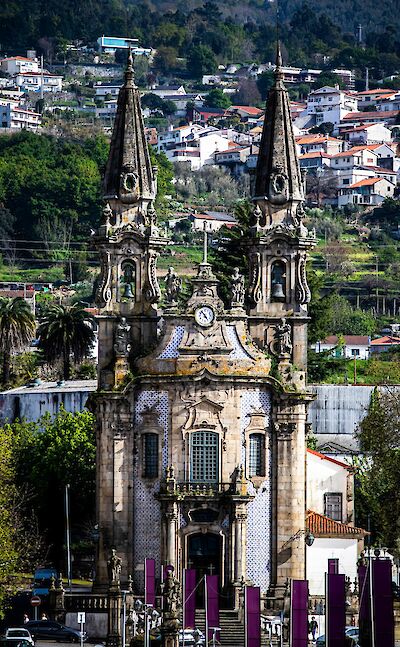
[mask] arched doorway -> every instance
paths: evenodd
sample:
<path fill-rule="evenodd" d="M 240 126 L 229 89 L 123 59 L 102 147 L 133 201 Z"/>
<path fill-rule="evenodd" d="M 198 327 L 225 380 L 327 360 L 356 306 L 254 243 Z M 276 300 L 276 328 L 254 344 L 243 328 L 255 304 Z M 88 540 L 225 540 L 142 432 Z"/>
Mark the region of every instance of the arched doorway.
<path fill-rule="evenodd" d="M 206 575 L 217 575 L 221 576 L 222 572 L 221 563 L 222 565 L 222 539 L 220 535 L 213 533 L 198 533 L 189 535 L 187 545 L 187 568 L 196 569 L 197 583 Z M 204 601 L 204 586 L 203 584 L 197 588 L 196 599 L 196 604 L 203 607 Z"/>

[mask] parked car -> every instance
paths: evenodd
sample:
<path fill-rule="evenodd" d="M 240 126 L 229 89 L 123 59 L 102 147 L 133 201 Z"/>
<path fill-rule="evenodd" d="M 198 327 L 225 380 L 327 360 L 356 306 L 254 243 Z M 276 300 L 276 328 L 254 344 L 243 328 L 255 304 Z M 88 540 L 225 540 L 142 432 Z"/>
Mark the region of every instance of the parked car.
<path fill-rule="evenodd" d="M 358 640 L 358 635 L 357 638 L 351 636 L 346 633 L 345 638 L 345 644 L 344 642 L 345 647 L 359 647 Z M 322 635 L 317 638 L 316 643 L 316 647 L 325 647 L 326 645 L 326 639 L 325 635 Z"/>
<path fill-rule="evenodd" d="M 51 640 L 65 642 L 80 642 L 81 638 L 81 633 L 79 630 L 68 627 L 54 621 L 44 620 L 37 621 L 33 620 L 26 623 L 25 626 L 30 632 L 34 640 Z M 83 631 L 83 640 L 87 641 L 87 633 Z"/>
<path fill-rule="evenodd" d="M 28 629 L 24 628 L 7 628 L 4 638 L 4 644 L 15 647 L 21 646 L 21 643 L 24 643 L 24 647 L 34 646 L 34 641 Z"/>

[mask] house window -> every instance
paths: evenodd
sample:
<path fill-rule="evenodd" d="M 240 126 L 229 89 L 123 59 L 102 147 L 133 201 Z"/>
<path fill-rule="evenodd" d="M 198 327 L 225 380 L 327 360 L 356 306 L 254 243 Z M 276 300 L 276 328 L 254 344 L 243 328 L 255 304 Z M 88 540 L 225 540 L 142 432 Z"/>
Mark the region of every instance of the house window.
<path fill-rule="evenodd" d="M 219 454 L 219 438 L 217 433 L 209 431 L 200 431 L 191 433 L 191 450 L 190 473 L 191 481 L 198 482 L 218 482 L 219 472 L 218 468 Z"/>
<path fill-rule="evenodd" d="M 360 354 L 360 350 L 358 349 L 351 349 L 351 355 L 354 357 L 358 357 Z"/>
<path fill-rule="evenodd" d="M 249 438 L 249 477 L 256 476 L 265 476 L 264 461 L 264 438 L 263 434 L 251 434 Z"/>
<path fill-rule="evenodd" d="M 143 436 L 143 477 L 148 478 L 156 478 L 158 475 L 159 452 L 158 445 L 159 440 L 158 438 L 158 434 L 154 433 L 145 433 Z"/>
<path fill-rule="evenodd" d="M 343 185 L 349 185 L 350 181 L 349 179 L 343 179 Z"/>
<path fill-rule="evenodd" d="M 324 514 L 331 519 L 342 523 L 342 493 L 326 493 L 324 496 Z"/>

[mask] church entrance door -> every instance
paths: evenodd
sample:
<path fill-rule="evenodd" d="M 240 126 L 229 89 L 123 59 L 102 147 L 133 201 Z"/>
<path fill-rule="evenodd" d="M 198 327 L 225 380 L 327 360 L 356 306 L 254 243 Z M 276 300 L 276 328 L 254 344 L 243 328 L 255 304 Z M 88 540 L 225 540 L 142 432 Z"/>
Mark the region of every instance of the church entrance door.
<path fill-rule="evenodd" d="M 221 575 L 222 543 L 222 539 L 218 534 L 210 533 L 199 533 L 188 536 L 188 552 L 187 567 L 196 570 L 197 580 L 198 584 L 205 575 Z M 200 607 L 204 607 L 204 579 L 196 591 L 196 606 Z"/>

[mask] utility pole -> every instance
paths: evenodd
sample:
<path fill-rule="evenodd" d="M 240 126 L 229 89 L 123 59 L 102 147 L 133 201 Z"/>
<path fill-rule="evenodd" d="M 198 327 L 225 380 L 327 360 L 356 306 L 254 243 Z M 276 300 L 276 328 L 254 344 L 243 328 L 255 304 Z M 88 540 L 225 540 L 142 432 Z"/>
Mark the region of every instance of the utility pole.
<path fill-rule="evenodd" d="M 376 254 L 375 258 L 376 262 L 376 304 L 376 313 L 378 316 L 379 297 L 378 278 L 378 257 Z"/>
<path fill-rule="evenodd" d="M 66 527 L 66 540 L 67 562 L 67 577 L 69 590 L 71 593 L 71 539 L 70 534 L 69 501 L 69 494 L 70 484 L 65 484 L 65 505 Z"/>

